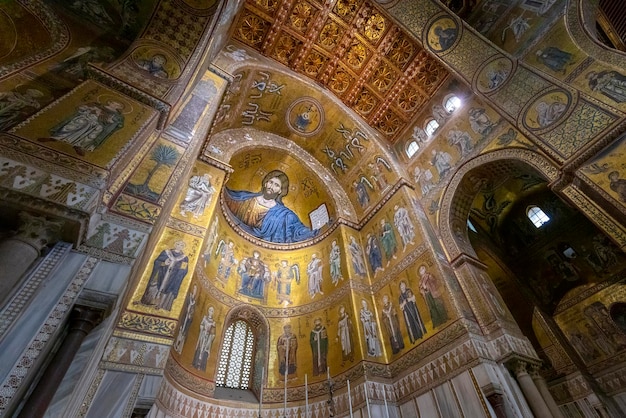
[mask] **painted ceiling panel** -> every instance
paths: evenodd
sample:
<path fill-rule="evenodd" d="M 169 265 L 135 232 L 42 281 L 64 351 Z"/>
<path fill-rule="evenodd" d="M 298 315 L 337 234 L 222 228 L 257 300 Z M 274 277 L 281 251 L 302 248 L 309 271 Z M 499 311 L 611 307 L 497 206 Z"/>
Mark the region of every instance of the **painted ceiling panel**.
<path fill-rule="evenodd" d="M 267 56 L 323 85 L 361 116 L 371 126 L 381 133 L 387 141 L 394 142 L 404 130 L 412 125 L 423 104 L 434 94 L 448 76 L 448 72 L 413 39 L 392 23 L 368 1 L 338 0 L 322 4 L 317 2 L 269 1 L 259 1 L 249 0 L 244 6 L 232 30 L 233 38 Z"/>

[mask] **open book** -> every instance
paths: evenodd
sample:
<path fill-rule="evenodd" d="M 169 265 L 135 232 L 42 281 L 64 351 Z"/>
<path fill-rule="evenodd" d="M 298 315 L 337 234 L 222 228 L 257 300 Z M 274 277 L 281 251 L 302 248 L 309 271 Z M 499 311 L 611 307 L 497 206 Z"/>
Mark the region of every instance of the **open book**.
<path fill-rule="evenodd" d="M 317 230 L 329 223 L 330 220 L 327 208 L 325 203 L 322 203 L 319 207 L 310 212 L 309 215 L 312 230 Z"/>

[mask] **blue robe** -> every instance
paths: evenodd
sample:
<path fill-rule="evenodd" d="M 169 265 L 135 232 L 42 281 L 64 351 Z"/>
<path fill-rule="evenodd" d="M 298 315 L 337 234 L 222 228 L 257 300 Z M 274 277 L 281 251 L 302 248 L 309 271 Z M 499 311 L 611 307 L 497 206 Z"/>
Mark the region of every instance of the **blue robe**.
<path fill-rule="evenodd" d="M 238 224 L 242 229 L 248 233 L 258 238 L 275 243 L 291 243 L 303 241 L 314 237 L 318 234 L 318 230 L 311 230 L 302 223 L 294 212 L 288 208 L 280 201 L 276 201 L 276 205 L 270 208 L 263 219 L 260 227 L 255 227 L 242 223 Z M 245 201 L 262 195 L 262 192 L 238 191 L 232 190 L 225 188 L 224 190 L 226 199 L 237 201 Z"/>

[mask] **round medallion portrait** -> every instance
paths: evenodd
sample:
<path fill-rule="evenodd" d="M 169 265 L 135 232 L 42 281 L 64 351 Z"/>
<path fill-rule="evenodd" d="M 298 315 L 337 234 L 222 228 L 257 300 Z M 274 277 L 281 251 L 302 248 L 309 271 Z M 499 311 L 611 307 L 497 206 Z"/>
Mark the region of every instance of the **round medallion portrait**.
<path fill-rule="evenodd" d="M 432 51 L 438 53 L 443 52 L 451 48 L 457 40 L 459 33 L 459 28 L 456 22 L 451 17 L 443 16 L 434 21 L 428 29 L 426 43 Z"/>
<path fill-rule="evenodd" d="M 290 129 L 296 133 L 303 136 L 311 136 L 319 132 L 322 127 L 324 120 L 324 112 L 320 102 L 310 97 L 302 97 L 291 104 L 287 111 L 286 117 L 286 121 Z"/>
<path fill-rule="evenodd" d="M 482 93 L 489 93 L 496 90 L 508 81 L 513 69 L 513 64 L 511 60 L 505 57 L 499 57 L 487 63 L 480 69 L 476 78 L 476 89 Z"/>
<path fill-rule="evenodd" d="M 523 125 L 529 129 L 536 131 L 551 128 L 561 120 L 570 107 L 571 101 L 571 96 L 568 92 L 561 90 L 555 90 L 541 96 L 532 103 L 527 109 L 523 117 Z"/>

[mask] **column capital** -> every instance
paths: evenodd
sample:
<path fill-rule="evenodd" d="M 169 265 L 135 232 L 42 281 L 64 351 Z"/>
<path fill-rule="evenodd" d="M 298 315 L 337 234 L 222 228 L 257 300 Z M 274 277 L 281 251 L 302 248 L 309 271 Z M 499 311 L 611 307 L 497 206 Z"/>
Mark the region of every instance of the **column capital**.
<path fill-rule="evenodd" d="M 528 368 L 528 372 L 534 380 L 540 379 L 544 379 L 540 372 L 541 368 L 540 364 L 529 363 Z"/>
<path fill-rule="evenodd" d="M 22 211 L 18 214 L 20 222 L 17 234 L 12 238 L 26 243 L 30 245 L 38 251 L 41 251 L 47 244 L 54 243 L 58 240 L 64 222 L 60 220 L 51 220 L 43 216 L 38 216 Z"/>
<path fill-rule="evenodd" d="M 514 356 L 505 362 L 506 367 L 517 376 L 524 374 L 529 375 L 535 378 L 535 373 L 539 378 L 540 376 L 538 372 L 541 365 L 537 360 L 533 361 L 532 359 L 522 358 L 518 356 Z"/>
<path fill-rule="evenodd" d="M 104 311 L 102 310 L 87 306 L 75 305 L 70 314 L 68 325 L 70 332 L 73 331 L 83 332 L 87 334 L 104 319 Z"/>

